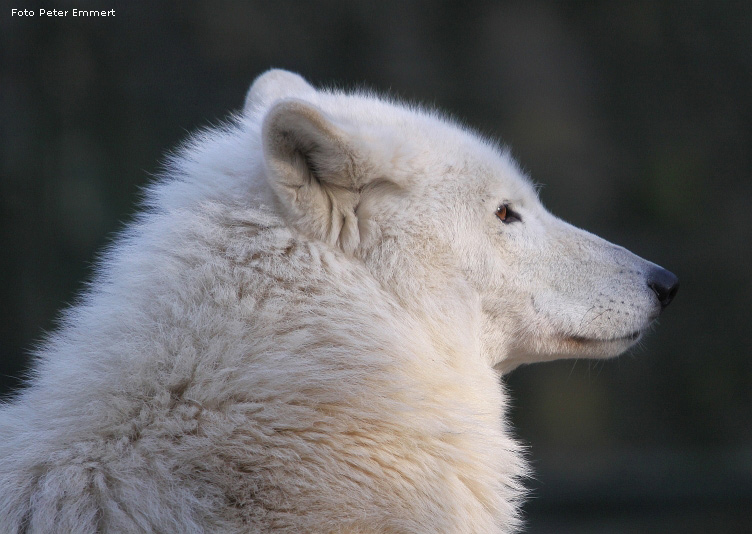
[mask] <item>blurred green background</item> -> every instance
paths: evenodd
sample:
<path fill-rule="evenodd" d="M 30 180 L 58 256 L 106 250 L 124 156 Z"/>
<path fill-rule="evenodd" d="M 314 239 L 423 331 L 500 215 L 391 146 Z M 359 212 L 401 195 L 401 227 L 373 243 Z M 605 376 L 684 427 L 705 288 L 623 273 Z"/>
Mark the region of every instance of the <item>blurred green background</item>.
<path fill-rule="evenodd" d="M 443 108 L 484 133 L 501 138 L 542 188 L 541 199 L 555 213 L 677 273 L 682 281 L 679 295 L 641 346 L 619 359 L 604 362 L 568 361 L 520 368 L 506 379 L 513 401 L 511 416 L 536 470 L 531 499 L 525 507 L 529 533 L 752 532 L 752 278 L 752 1 L 505 2 L 305 1 L 248 2 L 142 1 L 94 3 L 83 1 L 49 3 L 45 9 L 117 9 L 115 18 L 17 18 L 5 1 L 0 12 L 0 217 L 1 225 L 0 392 L 6 394 L 19 386 L 34 346 L 54 325 L 58 312 L 74 300 L 90 276 L 95 255 L 133 215 L 141 187 L 159 170 L 165 154 L 196 128 L 217 123 L 240 106 L 251 79 L 270 66 L 294 69 L 316 84 L 366 86 Z"/>

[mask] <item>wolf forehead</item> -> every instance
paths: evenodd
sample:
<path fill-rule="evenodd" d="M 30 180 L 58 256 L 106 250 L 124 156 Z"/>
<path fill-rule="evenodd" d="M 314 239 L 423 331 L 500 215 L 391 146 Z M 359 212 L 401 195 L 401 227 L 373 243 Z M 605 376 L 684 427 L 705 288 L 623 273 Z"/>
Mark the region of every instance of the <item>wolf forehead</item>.
<path fill-rule="evenodd" d="M 247 94 L 243 111 L 245 118 L 257 126 L 262 126 L 275 106 L 296 100 L 315 106 L 327 121 L 341 129 L 359 153 L 357 172 L 390 173 L 389 179 L 399 184 L 420 186 L 415 181 L 430 185 L 440 181 L 445 177 L 464 177 L 465 186 L 475 189 L 482 195 L 487 193 L 490 185 L 502 186 L 509 197 L 537 196 L 537 187 L 520 168 L 508 148 L 462 124 L 441 110 L 429 108 L 413 103 L 408 104 L 367 90 L 348 92 L 330 89 L 315 89 L 301 77 L 288 71 L 274 69 L 265 73 L 254 80 Z"/>

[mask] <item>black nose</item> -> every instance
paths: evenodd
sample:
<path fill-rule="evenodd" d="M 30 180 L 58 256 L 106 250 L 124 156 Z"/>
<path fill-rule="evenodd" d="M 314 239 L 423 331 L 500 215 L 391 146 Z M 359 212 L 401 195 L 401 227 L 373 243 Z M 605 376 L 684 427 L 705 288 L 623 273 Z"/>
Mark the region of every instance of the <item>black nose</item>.
<path fill-rule="evenodd" d="M 647 283 L 656 295 L 660 303 L 662 308 L 667 307 L 671 302 L 677 293 L 679 285 L 679 279 L 672 273 L 662 268 L 658 267 L 648 273 Z"/>

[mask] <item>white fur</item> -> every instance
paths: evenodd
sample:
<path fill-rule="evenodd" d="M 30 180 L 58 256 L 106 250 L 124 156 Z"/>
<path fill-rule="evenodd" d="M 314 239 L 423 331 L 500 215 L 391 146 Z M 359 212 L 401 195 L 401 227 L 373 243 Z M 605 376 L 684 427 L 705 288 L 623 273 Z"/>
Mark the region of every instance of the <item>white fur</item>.
<path fill-rule="evenodd" d="M 504 398 L 498 375 L 522 363 L 559 357 L 613 355 L 626 350 L 659 310 L 643 275 L 651 264 L 551 216 L 539 203 L 535 190 L 506 153 L 438 115 L 364 94 L 318 91 L 292 72 L 270 71 L 254 81 L 241 116 L 222 129 L 199 133 L 174 160 L 164 178 L 148 190 L 146 210 L 105 255 L 93 284 L 38 353 L 31 386 L 0 410 L 0 533 L 76 532 L 503 533 L 516 531 L 525 463 L 504 422 Z M 502 223 L 493 213 L 503 202 L 521 216 L 522 222 Z"/>

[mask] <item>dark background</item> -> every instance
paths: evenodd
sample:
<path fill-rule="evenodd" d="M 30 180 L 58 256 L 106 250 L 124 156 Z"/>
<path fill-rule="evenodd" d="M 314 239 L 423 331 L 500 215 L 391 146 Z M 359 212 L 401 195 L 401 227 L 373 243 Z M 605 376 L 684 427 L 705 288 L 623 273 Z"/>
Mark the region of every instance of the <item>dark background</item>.
<path fill-rule="evenodd" d="M 133 215 L 141 187 L 159 170 L 164 154 L 198 127 L 217 123 L 240 106 L 252 77 L 273 66 L 295 70 L 316 84 L 369 87 L 435 105 L 510 145 L 526 171 L 542 184 L 541 199 L 555 213 L 674 271 L 682 280 L 679 295 L 641 346 L 621 358 L 604 362 L 568 361 L 520 368 L 506 379 L 513 400 L 512 417 L 536 470 L 532 498 L 525 507 L 529 533 L 752 532 L 752 323 L 750 319 L 752 246 L 752 3 L 744 1 L 504 2 L 311 1 L 229 2 L 80 0 L 46 3 L 45 9 L 116 9 L 116 18 L 17 18 L 9 10 L 25 6 L 0 2 L 0 226 L 0 393 L 18 387 L 31 351 L 90 276 L 95 255 Z"/>

